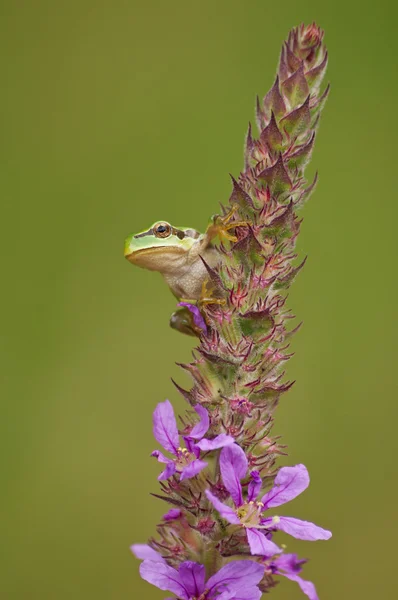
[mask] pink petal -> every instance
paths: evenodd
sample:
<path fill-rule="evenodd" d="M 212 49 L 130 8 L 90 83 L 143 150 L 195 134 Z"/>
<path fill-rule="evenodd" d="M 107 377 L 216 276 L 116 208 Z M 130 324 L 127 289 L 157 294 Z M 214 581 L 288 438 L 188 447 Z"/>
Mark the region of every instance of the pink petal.
<path fill-rule="evenodd" d="M 194 439 L 190 437 L 186 436 L 183 437 L 187 450 L 191 453 L 195 453 L 195 456 L 198 458 L 200 454 L 200 450 L 197 447 Z"/>
<path fill-rule="evenodd" d="M 278 570 L 286 571 L 290 573 L 297 573 L 301 571 L 303 566 L 307 561 L 306 559 L 299 559 L 297 555 L 292 553 L 284 553 L 279 556 L 273 561 L 274 564 Z"/>
<path fill-rule="evenodd" d="M 169 464 L 167 463 L 173 462 L 170 458 L 166 457 L 163 453 L 157 450 L 154 450 L 151 454 L 150 456 L 152 457 L 156 457 L 159 462 Z"/>
<path fill-rule="evenodd" d="M 297 574 L 289 573 L 290 574 L 278 572 L 278 574 L 282 575 L 287 578 L 293 581 L 297 582 L 304 594 L 311 600 L 319 600 L 316 590 L 315 586 L 312 582 L 304 580 Z"/>
<path fill-rule="evenodd" d="M 256 585 L 255 587 L 251 587 L 246 589 L 243 589 L 237 592 L 232 591 L 228 591 L 223 593 L 214 600 L 260 600 L 262 596 L 262 593 Z"/>
<path fill-rule="evenodd" d="M 179 569 L 179 575 L 190 598 L 198 598 L 203 593 L 205 585 L 205 566 L 195 562 L 187 561 L 180 564 Z"/>
<path fill-rule="evenodd" d="M 135 544 L 130 547 L 130 549 L 135 556 L 135 557 L 142 560 L 151 560 L 157 562 L 165 562 L 162 556 L 156 551 L 146 544 Z"/>
<path fill-rule="evenodd" d="M 274 483 L 274 487 L 262 497 L 261 501 L 265 504 L 265 509 L 278 506 L 288 502 L 296 497 L 304 491 L 309 486 L 309 477 L 308 472 L 305 466 L 301 464 L 291 467 L 284 467 L 280 469 Z"/>
<path fill-rule="evenodd" d="M 207 439 L 202 439 L 195 445 L 203 451 L 209 451 L 221 448 L 230 445 L 234 443 L 234 438 L 228 435 L 224 434 L 220 434 L 211 440 Z"/>
<path fill-rule="evenodd" d="M 320 527 L 310 522 L 291 517 L 279 516 L 281 517 L 268 518 L 263 521 L 264 524 L 293 536 L 295 538 L 309 541 L 326 540 L 332 536 L 331 532 Z"/>
<path fill-rule="evenodd" d="M 228 563 L 224 566 L 214 575 L 208 580 L 205 586 L 209 591 L 212 598 L 212 592 L 221 591 L 225 588 L 230 589 L 237 594 L 231 597 L 236 598 L 242 590 L 255 586 L 260 582 L 264 574 L 264 567 L 261 565 L 251 560 L 239 560 Z"/>
<path fill-rule="evenodd" d="M 181 482 L 182 480 L 191 478 L 195 476 L 206 467 L 208 463 L 204 461 L 196 459 L 188 465 L 182 469 L 180 477 Z"/>
<path fill-rule="evenodd" d="M 157 562 L 150 560 L 145 560 L 140 566 L 140 574 L 143 579 L 162 590 L 166 590 L 172 592 L 178 597 L 184 600 L 189 600 L 189 596 L 185 588 L 177 571 L 165 563 Z"/>
<path fill-rule="evenodd" d="M 157 479 L 160 481 L 165 480 L 171 477 L 176 471 L 176 467 L 173 461 L 170 461 L 167 465 L 164 471 L 159 475 Z"/>
<path fill-rule="evenodd" d="M 179 519 L 182 515 L 182 511 L 179 509 L 175 509 L 171 508 L 162 518 L 166 521 L 171 521 Z"/>
<path fill-rule="evenodd" d="M 176 454 L 179 444 L 179 436 L 173 408 L 168 399 L 162 403 L 158 404 L 153 414 L 153 432 L 156 439 L 166 450 L 173 454 Z"/>
<path fill-rule="evenodd" d="M 224 519 L 226 519 L 229 523 L 236 524 L 240 524 L 240 521 L 235 512 L 232 508 L 228 506 L 223 503 L 214 495 L 208 490 L 205 491 L 206 495 L 209 500 Z"/>
<path fill-rule="evenodd" d="M 263 533 L 258 530 L 254 528 L 247 528 L 246 531 L 251 554 L 254 555 L 269 557 L 281 552 L 281 550 L 273 541 L 268 539 Z"/>
<path fill-rule="evenodd" d="M 250 473 L 251 481 L 249 482 L 248 489 L 248 501 L 255 501 L 261 489 L 262 485 L 262 480 L 260 476 L 258 471 L 253 471 Z"/>
<path fill-rule="evenodd" d="M 151 453 L 151 457 L 156 457 L 158 461 L 167 465 L 163 472 L 158 476 L 158 480 L 164 480 L 169 478 L 175 473 L 176 469 L 174 461 L 166 457 L 160 451 L 156 450 Z"/>
<path fill-rule="evenodd" d="M 193 316 L 193 318 L 195 325 L 199 328 L 206 334 L 207 332 L 207 326 L 205 321 L 198 307 L 197 306 L 190 303 L 183 302 L 179 302 L 178 306 L 186 307 L 190 311 Z"/>
<path fill-rule="evenodd" d="M 210 424 L 208 412 L 206 408 L 198 404 L 193 408 L 200 417 L 200 421 L 194 426 L 189 435 L 189 437 L 197 439 L 201 439 L 205 435 L 209 428 L 209 424 Z"/>
<path fill-rule="evenodd" d="M 226 447 L 221 451 L 220 458 L 220 469 L 224 485 L 230 493 L 232 498 L 234 501 L 236 506 L 241 506 L 243 503 L 242 489 L 240 480 L 244 478 L 247 472 L 248 464 L 246 456 L 241 447 L 234 443 Z"/>

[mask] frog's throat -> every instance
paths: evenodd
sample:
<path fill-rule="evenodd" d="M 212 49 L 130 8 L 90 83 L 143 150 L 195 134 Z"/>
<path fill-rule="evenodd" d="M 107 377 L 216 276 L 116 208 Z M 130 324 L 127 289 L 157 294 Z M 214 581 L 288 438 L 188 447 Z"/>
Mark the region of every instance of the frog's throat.
<path fill-rule="evenodd" d="M 149 248 L 137 249 L 128 254 L 125 254 L 125 258 L 132 263 L 139 263 L 141 258 L 147 256 L 153 256 L 159 254 L 164 254 L 165 250 L 166 250 L 168 254 L 186 254 L 186 248 L 170 246 L 166 245 L 161 245 L 163 246 L 158 246 Z"/>

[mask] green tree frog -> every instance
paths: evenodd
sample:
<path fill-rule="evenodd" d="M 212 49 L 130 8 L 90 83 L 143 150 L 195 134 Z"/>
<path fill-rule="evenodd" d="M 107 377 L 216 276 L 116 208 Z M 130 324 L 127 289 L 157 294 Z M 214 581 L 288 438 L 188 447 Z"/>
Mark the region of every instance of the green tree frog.
<path fill-rule="evenodd" d="M 146 269 L 161 272 L 170 290 L 179 301 L 200 302 L 220 302 L 220 300 L 206 298 L 206 282 L 208 278 L 208 273 L 202 259 L 211 267 L 215 266 L 220 259 L 220 254 L 213 245 L 212 241 L 217 235 L 231 241 L 236 241 L 236 237 L 230 234 L 229 230 L 247 223 L 230 221 L 236 209 L 234 206 L 230 213 L 223 217 L 216 215 L 204 234 L 191 228 L 175 227 L 165 221 L 156 222 L 148 230 L 128 236 L 125 241 L 124 255 L 128 261 L 135 265 Z M 188 309 L 182 307 L 172 315 L 170 325 L 177 330 L 193 335 L 197 335 Z"/>

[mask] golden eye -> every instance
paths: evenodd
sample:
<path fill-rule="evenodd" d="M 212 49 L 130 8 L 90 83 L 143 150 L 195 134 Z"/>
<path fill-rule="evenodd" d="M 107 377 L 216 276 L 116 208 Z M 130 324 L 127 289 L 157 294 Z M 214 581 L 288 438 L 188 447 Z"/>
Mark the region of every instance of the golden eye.
<path fill-rule="evenodd" d="M 172 232 L 172 228 L 171 227 L 168 223 L 164 222 L 160 222 L 155 225 L 153 229 L 154 231 L 155 236 L 159 238 L 166 238 L 170 236 Z"/>

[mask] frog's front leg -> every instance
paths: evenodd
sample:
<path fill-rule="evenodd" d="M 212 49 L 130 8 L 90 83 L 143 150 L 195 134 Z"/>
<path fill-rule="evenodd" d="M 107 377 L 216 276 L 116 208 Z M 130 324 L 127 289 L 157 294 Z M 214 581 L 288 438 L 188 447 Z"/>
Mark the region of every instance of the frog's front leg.
<path fill-rule="evenodd" d="M 206 231 L 197 241 L 192 247 L 189 252 L 189 256 L 191 260 L 195 259 L 198 255 L 204 255 L 205 250 L 207 249 L 215 237 L 219 236 L 221 239 L 225 239 L 232 242 L 236 242 L 238 238 L 234 235 L 230 235 L 229 231 L 236 228 L 249 225 L 249 223 L 245 221 L 230 221 L 239 207 L 236 203 L 225 216 L 215 215 L 212 217 L 212 221 L 207 228 Z"/>
<path fill-rule="evenodd" d="M 224 298 L 215 296 L 215 289 L 212 285 L 210 281 L 207 279 L 203 281 L 202 286 L 201 294 L 200 298 L 197 303 L 199 308 L 210 304 L 223 305 L 227 302 Z"/>

